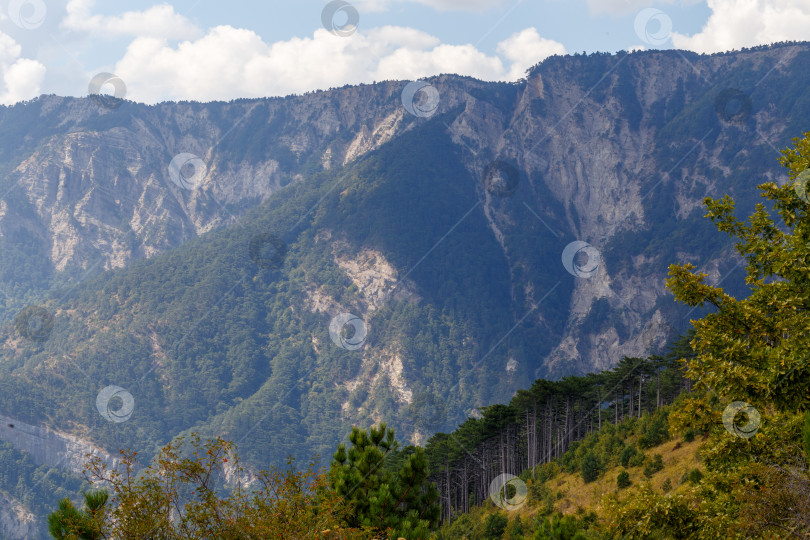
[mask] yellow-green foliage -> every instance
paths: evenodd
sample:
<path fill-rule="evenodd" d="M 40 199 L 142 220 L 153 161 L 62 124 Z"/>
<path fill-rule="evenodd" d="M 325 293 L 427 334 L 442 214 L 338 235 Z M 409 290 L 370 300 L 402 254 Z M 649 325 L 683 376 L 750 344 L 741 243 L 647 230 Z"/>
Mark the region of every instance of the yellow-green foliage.
<path fill-rule="evenodd" d="M 669 424 L 672 431 L 679 434 L 684 434 L 690 429 L 695 431 L 704 432 L 708 431 L 711 427 L 720 423 L 721 416 L 721 412 L 714 409 L 705 397 L 687 397 L 671 405 L 673 406 L 669 416 Z"/>
<path fill-rule="evenodd" d="M 234 444 L 219 438 L 203 440 L 195 434 L 186 439 L 178 439 L 166 445 L 151 464 L 137 473 L 137 452 L 122 451 L 121 466 L 113 468 L 98 457 L 91 458 L 86 467 L 86 477 L 93 483 L 109 489 L 110 496 L 96 513 L 95 527 L 101 535 L 92 538 L 160 538 L 168 540 L 222 538 L 254 538 L 279 539 L 312 537 L 316 535 L 322 538 L 373 538 L 375 533 L 366 529 L 349 529 L 343 525 L 352 510 L 329 486 L 326 474 L 311 467 L 298 472 L 289 460 L 287 468 L 260 472 L 252 489 L 240 485 L 223 493 L 222 478 L 228 472 L 239 478 L 246 473 L 239 465 Z M 67 534 L 65 538 L 85 538 L 74 534 Z"/>
<path fill-rule="evenodd" d="M 685 491 L 671 492 L 667 494 L 656 491 L 647 482 L 637 487 L 630 489 L 627 497 L 621 500 L 614 495 L 608 495 L 603 502 L 604 530 L 615 537 L 644 539 L 655 538 L 693 538 L 708 539 L 727 538 L 728 527 L 732 522 L 723 505 L 719 505 L 714 502 L 700 502 L 698 488 L 689 488 Z"/>

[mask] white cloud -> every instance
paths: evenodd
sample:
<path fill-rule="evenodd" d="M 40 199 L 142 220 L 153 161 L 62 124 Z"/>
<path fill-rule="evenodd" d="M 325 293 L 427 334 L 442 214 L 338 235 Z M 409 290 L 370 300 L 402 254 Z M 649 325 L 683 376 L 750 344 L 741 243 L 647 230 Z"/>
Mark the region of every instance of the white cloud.
<path fill-rule="evenodd" d="M 421 4 L 429 6 L 442 11 L 483 11 L 493 7 L 497 7 L 503 4 L 503 0 L 413 0 Z"/>
<path fill-rule="evenodd" d="M 430 7 L 439 11 L 457 11 L 482 12 L 492 8 L 499 7 L 505 5 L 505 0 L 356 0 L 351 3 L 361 12 L 378 12 L 385 11 L 391 8 L 393 4 L 406 2 L 417 3 Z"/>
<path fill-rule="evenodd" d="M 36 60 L 21 58 L 21 46 L 9 36 L 0 31 L 0 73 L 2 73 L 3 86 L 0 95 L 0 103 L 7 105 L 20 101 L 34 98 L 40 94 L 40 88 L 46 72 L 45 66 Z"/>
<path fill-rule="evenodd" d="M 311 38 L 298 38 L 267 44 L 253 31 L 218 25 L 199 39 L 172 46 L 166 40 L 153 37 L 136 37 L 115 67 L 115 73 L 127 83 L 128 98 L 151 103 L 163 100 L 190 99 L 202 101 L 299 93 L 315 89 L 389 79 L 413 79 L 443 73 L 457 73 L 489 80 L 513 80 L 522 76 L 525 69 L 551 54 L 565 51 L 561 44 L 541 38 L 535 29 L 531 28 L 512 36 L 498 45 L 498 56 L 490 56 L 470 45 L 444 45 L 435 36 L 410 28 L 389 26 L 356 33 L 349 37 L 338 37 L 323 29 L 316 30 Z"/>
<path fill-rule="evenodd" d="M 675 47 L 708 53 L 721 51 L 788 40 L 807 40 L 810 27 L 810 1 L 806 0 L 707 0 L 712 13 L 707 22 L 700 32 L 692 36 L 673 33 L 672 40 Z"/>
<path fill-rule="evenodd" d="M 614 15 L 625 15 L 636 12 L 642 9 L 651 7 L 655 4 L 663 5 L 670 4 L 677 4 L 680 6 L 686 6 L 700 3 L 704 0 L 586 0 L 591 14 L 607 13 Z"/>
<path fill-rule="evenodd" d="M 526 70 L 536 64 L 540 59 L 557 54 L 566 54 L 566 49 L 561 43 L 541 37 L 535 28 L 528 28 L 510 37 L 498 44 L 497 51 L 512 63 L 507 78 L 513 81 L 524 76 Z"/>
<path fill-rule="evenodd" d="M 197 37 L 202 33 L 190 20 L 175 12 L 171 5 L 163 4 L 151 7 L 144 11 L 128 11 L 119 16 L 106 16 L 90 14 L 96 0 L 70 0 L 66 6 L 67 14 L 60 25 L 67 30 L 91 33 L 95 36 L 113 38 L 122 36 L 155 37 L 170 39 L 192 39 Z"/>

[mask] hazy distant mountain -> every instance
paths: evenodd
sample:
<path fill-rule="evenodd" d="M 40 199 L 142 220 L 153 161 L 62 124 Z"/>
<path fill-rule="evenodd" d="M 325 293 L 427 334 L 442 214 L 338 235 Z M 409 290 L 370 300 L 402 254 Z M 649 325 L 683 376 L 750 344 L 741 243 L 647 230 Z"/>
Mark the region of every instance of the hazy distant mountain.
<path fill-rule="evenodd" d="M 124 445 L 151 451 L 181 432 L 219 433 L 239 442 L 243 455 L 256 465 L 281 462 L 290 453 L 306 460 L 316 451 L 326 458 L 351 425 L 386 420 L 417 444 L 436 430 L 450 428 L 479 406 L 504 400 L 539 376 L 553 377 L 607 368 L 623 356 L 652 353 L 696 316 L 674 305 L 663 284 L 668 264 L 689 259 L 717 281 L 740 268 L 730 249 L 703 219 L 702 197 L 732 193 L 745 210 L 756 201 L 756 184 L 786 178 L 778 166 L 779 150 L 810 127 L 810 44 L 792 44 L 710 56 L 675 51 L 549 58 L 518 84 L 486 83 L 456 76 L 435 77 L 423 89 L 393 81 L 286 98 L 216 103 L 168 103 L 155 106 L 48 96 L 0 111 L 0 282 L 3 286 L 5 327 L 0 368 L 0 413 L 31 433 L 22 437 L 0 428 L 0 436 L 19 449 L 29 450 L 34 464 L 78 468 L 84 451 L 113 452 Z M 0 515 L 7 532 L 20 525 L 19 511 Z M 8 501 L 22 496 L 3 484 Z"/>

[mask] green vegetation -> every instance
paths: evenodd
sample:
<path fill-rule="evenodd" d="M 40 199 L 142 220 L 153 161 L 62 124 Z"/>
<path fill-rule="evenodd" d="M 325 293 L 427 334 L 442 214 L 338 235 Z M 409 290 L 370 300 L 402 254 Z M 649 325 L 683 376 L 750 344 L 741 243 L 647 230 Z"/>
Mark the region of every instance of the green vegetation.
<path fill-rule="evenodd" d="M 660 471 L 664 468 L 663 459 L 660 454 L 654 454 L 653 458 L 645 467 L 643 473 L 645 477 L 650 478 L 656 473 Z"/>
<path fill-rule="evenodd" d="M 400 451 L 393 431 L 382 424 L 365 431 L 354 428 L 350 436 L 353 446 L 347 451 L 343 444 L 339 445 L 329 472 L 317 471 L 313 464 L 304 471 L 296 471 L 291 458 L 286 468 L 250 473 L 241 466 L 233 444 L 220 438 L 203 439 L 196 435 L 168 443 L 148 466 L 138 465 L 136 452 L 122 450 L 122 467 L 112 467 L 97 456 L 88 462 L 85 474 L 90 483 L 104 489 L 85 492 L 85 507 L 80 510 L 66 497 L 48 517 L 49 529 L 53 537 L 62 540 L 93 540 L 102 538 L 229 539 L 255 539 L 320 538 L 353 539 L 390 537 L 414 540 L 428 537 L 438 524 L 435 486 L 426 482 L 427 470 L 423 449 L 410 447 Z M 491 538 L 499 538 L 507 519 L 496 515 L 486 526 Z"/>
<path fill-rule="evenodd" d="M 620 462 L 623 467 L 629 467 L 630 461 L 634 456 L 638 455 L 638 451 L 636 450 L 635 446 L 631 444 L 632 445 L 625 446 L 620 455 Z"/>
<path fill-rule="evenodd" d="M 105 491 L 97 490 L 84 493 L 84 509 L 77 509 L 69 499 L 64 499 L 60 501 L 58 510 L 48 516 L 49 533 L 58 540 L 98 540 L 103 538 L 102 532 L 104 513 L 104 508 L 108 501 L 110 495 Z"/>
<path fill-rule="evenodd" d="M 618 474 L 617 479 L 617 488 L 622 489 L 630 486 L 632 482 L 631 482 L 629 474 L 625 469 Z"/>
<path fill-rule="evenodd" d="M 434 485 L 426 482 L 428 470 L 423 448 L 416 448 L 394 471 L 384 465 L 390 453 L 396 451 L 398 446 L 394 437 L 394 432 L 383 423 L 377 428 L 372 426 L 367 432 L 354 427 L 349 438 L 353 446 L 348 451 L 342 443 L 334 456 L 330 473 L 330 486 L 353 511 L 347 521 L 350 527 L 389 530 L 391 538 L 425 538 L 438 523 L 439 517 L 438 495 Z"/>
<path fill-rule="evenodd" d="M 567 377 L 560 381 L 537 380 L 529 390 L 518 391 L 508 405 L 494 405 L 480 409 L 481 418 L 469 418 L 450 434 L 437 434 L 427 442 L 426 451 L 433 478 L 441 495 L 443 519 L 466 512 L 488 500 L 491 480 L 499 474 L 519 475 L 524 482 L 530 478 L 539 483 L 548 481 L 560 472 L 577 473 L 588 483 L 600 479 L 607 469 L 622 463 L 626 468 L 642 464 L 645 456 L 635 449 L 669 440 L 668 407 L 690 384 L 683 376 L 676 359 L 685 355 L 689 336 L 675 342 L 665 355 L 645 358 L 625 358 L 612 370 L 583 377 Z M 555 490 L 538 487 L 531 487 L 535 499 L 548 506 Z M 487 476 L 476 474 L 480 463 L 487 463 L 491 472 Z M 533 470 L 527 471 L 527 463 L 539 464 Z M 631 444 L 626 439 L 632 433 L 634 437 Z"/>
<path fill-rule="evenodd" d="M 57 467 L 37 466 L 33 461 L 28 453 L 17 450 L 8 442 L 0 440 L 0 485 L 5 486 L 4 491 L 22 503 L 33 512 L 39 515 L 47 515 L 61 498 L 66 497 L 78 491 L 81 487 L 83 481 L 69 472 Z"/>
<path fill-rule="evenodd" d="M 592 452 L 587 452 L 583 458 L 579 466 L 583 480 L 587 483 L 595 481 L 599 476 L 602 470 L 602 467 L 599 461 Z"/>
<path fill-rule="evenodd" d="M 310 538 L 359 539 L 375 537 L 374 531 L 368 528 L 345 527 L 345 520 L 351 516 L 349 505 L 331 489 L 329 476 L 311 467 L 302 471 L 295 470 L 291 459 L 286 468 L 260 472 L 250 477 L 240 465 L 233 444 L 218 438 L 205 440 L 193 435 L 187 439 L 179 439 L 165 446 L 147 467 L 138 466 L 136 452 L 122 451 L 122 467 L 111 467 L 98 458 L 91 459 L 86 468 L 86 476 L 91 483 L 111 491 L 92 491 L 85 494 L 85 509 L 77 510 L 68 498 L 60 501 L 59 508 L 47 518 L 54 538 L 69 540 L 105 538 L 222 539 L 269 539 Z"/>

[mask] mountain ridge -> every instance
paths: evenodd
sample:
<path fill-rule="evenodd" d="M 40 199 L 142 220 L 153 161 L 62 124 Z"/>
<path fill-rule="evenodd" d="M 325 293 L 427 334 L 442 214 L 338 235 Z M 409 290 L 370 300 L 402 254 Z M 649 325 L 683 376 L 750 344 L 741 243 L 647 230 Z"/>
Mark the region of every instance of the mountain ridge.
<path fill-rule="evenodd" d="M 697 314 L 675 306 L 662 287 L 667 264 L 683 259 L 700 263 L 715 282 L 740 270 L 729 243 L 716 238 L 701 217 L 701 197 L 732 192 L 743 210 L 756 202 L 755 178 L 783 180 L 773 163 L 774 152 L 810 123 L 809 44 L 788 45 L 697 58 L 674 51 L 549 58 L 517 84 L 487 83 L 450 75 L 427 79 L 441 97 L 435 115 L 410 115 L 401 102 L 402 81 L 282 98 L 141 106 L 127 102 L 108 110 L 89 99 L 52 99 L 0 110 L 0 130 L 25 119 L 39 130 L 21 143 L 11 134 L 0 138 L 3 198 L 0 279 L 6 290 L 0 346 L 0 413 L 35 425 L 62 428 L 109 451 L 133 445 L 148 453 L 180 433 L 223 434 L 239 442 L 252 464 L 279 463 L 289 454 L 327 456 L 351 425 L 389 419 L 404 439 L 417 443 L 464 420 L 478 407 L 504 400 L 539 376 L 552 377 L 605 369 L 623 357 L 653 353 Z M 200 155 L 207 171 L 198 190 L 185 190 L 172 179 L 171 156 L 185 151 Z M 133 394 L 134 410 L 125 422 L 110 422 L 95 404 L 100 390 L 115 385 Z M 26 305 L 39 305 L 53 317 L 53 329 L 40 340 L 24 336 L 12 322 Z M 330 332 L 330 323 L 345 312 L 362 321 L 366 333 L 359 349 L 345 348 L 347 337 Z M 561 258 L 575 241 L 590 245 L 597 262 Z M 8 157 L 24 144 L 34 148 L 17 163 Z M 34 124 L 43 109 L 59 122 Z"/>

